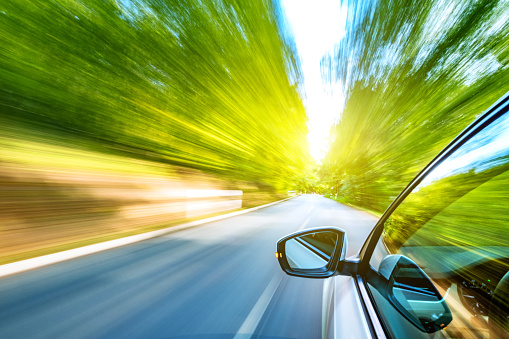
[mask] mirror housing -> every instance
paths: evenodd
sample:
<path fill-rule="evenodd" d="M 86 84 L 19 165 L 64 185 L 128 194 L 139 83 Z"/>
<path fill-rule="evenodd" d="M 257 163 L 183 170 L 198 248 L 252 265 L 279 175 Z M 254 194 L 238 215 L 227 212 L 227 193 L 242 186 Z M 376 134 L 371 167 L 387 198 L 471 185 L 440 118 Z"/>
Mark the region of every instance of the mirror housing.
<path fill-rule="evenodd" d="M 283 271 L 289 275 L 294 276 L 312 278 L 326 278 L 338 274 L 344 265 L 347 247 L 347 243 L 346 232 L 340 228 L 332 227 L 319 227 L 296 232 L 281 238 L 277 243 L 277 247 L 276 256 Z"/>
<path fill-rule="evenodd" d="M 387 282 L 387 296 L 389 301 L 398 311 L 423 332 L 433 333 L 446 327 L 452 320 L 452 315 L 444 299 L 426 274 L 417 264 L 407 257 L 398 254 L 386 256 L 381 262 L 379 268 L 379 273 Z"/>

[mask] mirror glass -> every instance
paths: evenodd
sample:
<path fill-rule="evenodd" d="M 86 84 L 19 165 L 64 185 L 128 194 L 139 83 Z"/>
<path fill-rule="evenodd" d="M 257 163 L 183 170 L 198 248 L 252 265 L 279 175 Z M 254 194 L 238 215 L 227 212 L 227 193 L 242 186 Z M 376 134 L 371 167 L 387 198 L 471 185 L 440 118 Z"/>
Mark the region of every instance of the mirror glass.
<path fill-rule="evenodd" d="M 334 251 L 338 240 L 338 237 L 336 233 L 328 231 L 323 231 L 321 232 L 310 233 L 287 240 L 285 244 L 285 253 L 289 266 L 293 269 L 316 269 L 325 268 L 329 262 Z"/>
<path fill-rule="evenodd" d="M 431 281 L 421 269 L 414 263 L 407 259 L 402 258 L 397 266 L 392 286 L 390 290 L 390 298 L 401 308 L 405 311 L 421 329 L 427 332 L 434 332 L 445 327 L 452 320 L 452 316 L 446 303 Z"/>

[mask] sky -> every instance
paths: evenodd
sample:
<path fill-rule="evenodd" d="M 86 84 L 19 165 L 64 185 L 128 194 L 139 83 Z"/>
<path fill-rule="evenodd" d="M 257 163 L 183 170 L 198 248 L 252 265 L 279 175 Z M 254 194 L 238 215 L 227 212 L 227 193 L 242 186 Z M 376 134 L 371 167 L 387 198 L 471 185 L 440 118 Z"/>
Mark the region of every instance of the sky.
<path fill-rule="evenodd" d="M 303 0 L 281 0 L 285 11 L 289 25 L 289 29 L 293 32 L 297 48 L 301 61 L 304 80 L 304 88 L 305 94 L 304 103 L 308 115 L 310 132 L 308 136 L 312 156 L 319 162 L 325 155 L 327 150 L 330 127 L 339 119 L 344 102 L 340 84 L 329 85 L 322 81 L 320 66 L 320 61 L 324 55 L 332 54 L 335 46 L 343 38 L 346 19 L 346 7 L 342 7 L 339 0 L 317 0 L 313 1 Z"/>

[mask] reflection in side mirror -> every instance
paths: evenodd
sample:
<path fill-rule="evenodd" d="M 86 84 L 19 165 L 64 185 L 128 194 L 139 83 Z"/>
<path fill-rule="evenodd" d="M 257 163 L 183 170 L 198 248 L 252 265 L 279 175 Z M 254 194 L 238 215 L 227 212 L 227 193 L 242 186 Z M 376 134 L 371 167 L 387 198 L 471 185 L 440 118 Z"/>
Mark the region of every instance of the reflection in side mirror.
<path fill-rule="evenodd" d="M 387 288 L 387 292 L 389 300 L 401 313 L 415 325 L 424 332 L 433 333 L 446 327 L 452 320 L 452 315 L 444 299 L 440 294 L 432 282 L 421 268 L 410 259 L 401 255 L 389 255 L 383 259 L 380 265 L 379 272 L 388 282 Z"/>
<path fill-rule="evenodd" d="M 332 227 L 321 227 L 323 228 L 311 229 L 291 234 L 283 238 L 278 241 L 276 255 L 282 268 L 287 274 L 296 276 L 316 278 L 325 278 L 337 274 L 336 269 L 339 262 L 344 262 L 346 251 L 346 236 L 344 231 L 340 229 Z"/>
<path fill-rule="evenodd" d="M 322 269 L 326 267 L 330 260 L 336 246 L 338 237 L 336 233 L 328 231 L 311 233 L 290 239 L 285 243 L 285 250 L 286 256 L 289 266 L 293 269 Z"/>

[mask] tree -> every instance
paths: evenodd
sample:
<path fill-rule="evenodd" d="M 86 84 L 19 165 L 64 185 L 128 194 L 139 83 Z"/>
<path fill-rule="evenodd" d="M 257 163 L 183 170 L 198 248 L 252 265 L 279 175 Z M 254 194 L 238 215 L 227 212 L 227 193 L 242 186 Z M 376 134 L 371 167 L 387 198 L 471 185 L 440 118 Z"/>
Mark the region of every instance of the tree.
<path fill-rule="evenodd" d="M 322 59 L 322 69 L 329 82 L 340 81 L 345 89 L 346 102 L 340 120 L 331 134 L 333 141 L 323 163 L 323 180 L 336 177 L 351 184 L 346 194 L 355 204 L 382 212 L 416 174 L 457 134 L 508 90 L 509 76 L 509 9 L 503 1 L 438 1 L 416 2 L 400 0 L 394 1 L 349 2 L 346 35 L 337 48 L 335 55 Z"/>
<path fill-rule="evenodd" d="M 195 168 L 229 178 L 263 182 L 276 187 L 284 187 L 301 171 L 308 160 L 306 115 L 299 92 L 301 75 L 292 41 L 282 31 L 282 14 L 277 2 L 220 0 L 204 2 L 197 0 L 92 0 L 84 2 L 57 0 L 37 2 L 23 2 L 7 0 L 0 5 L 0 84 L 0 119 L 9 123 L 22 122 L 34 129 L 44 127 L 67 132 L 108 145 L 112 151 L 121 149 L 131 156 L 152 159 L 181 166 Z"/>

